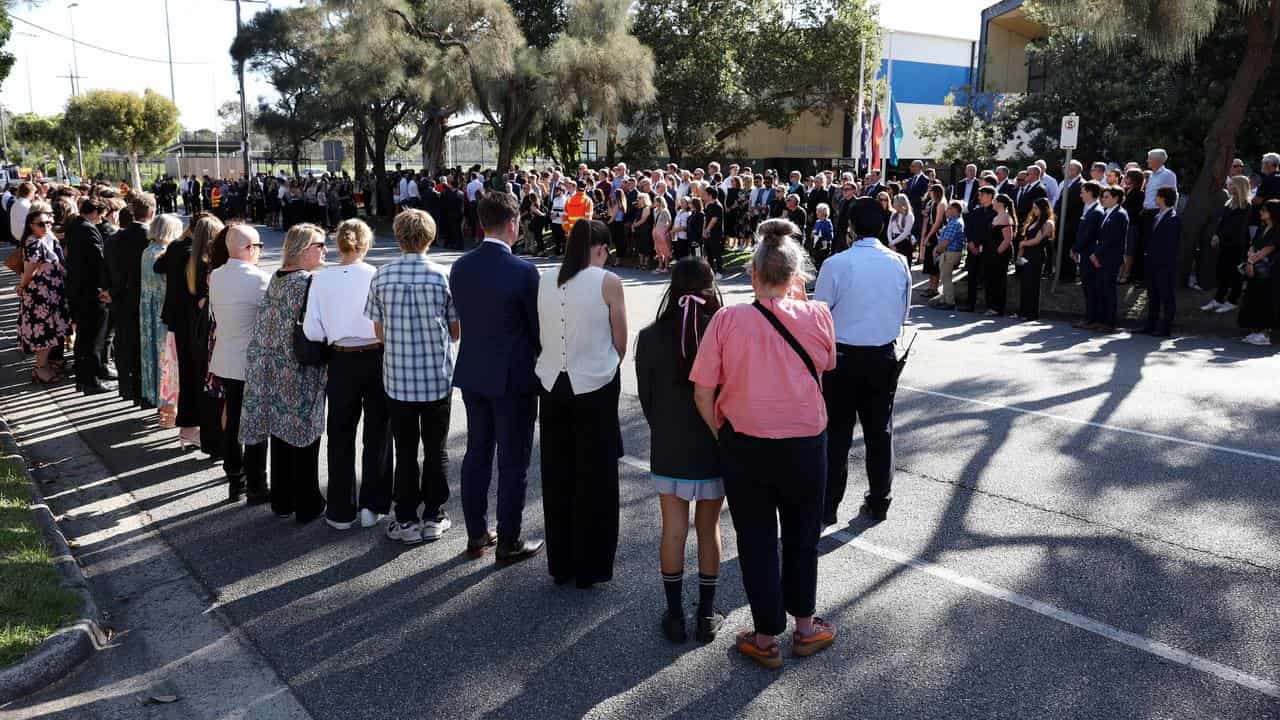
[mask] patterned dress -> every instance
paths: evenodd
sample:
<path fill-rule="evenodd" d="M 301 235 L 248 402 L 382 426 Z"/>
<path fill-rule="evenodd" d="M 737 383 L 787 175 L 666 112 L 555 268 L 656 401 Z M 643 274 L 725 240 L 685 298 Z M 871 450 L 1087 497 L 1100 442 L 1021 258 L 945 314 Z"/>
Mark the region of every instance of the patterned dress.
<path fill-rule="evenodd" d="M 327 368 L 303 366 L 298 362 L 293 349 L 293 327 L 298 318 L 310 284 L 311 273 L 299 270 L 274 275 L 261 302 L 246 354 L 245 386 L 239 440 L 243 444 L 258 444 L 274 436 L 295 447 L 306 447 L 320 437 L 324 428 L 324 391 Z"/>
<path fill-rule="evenodd" d="M 141 297 L 139 306 L 141 357 L 141 373 L 140 377 L 141 393 L 145 400 L 158 407 L 162 405 L 160 387 L 165 358 L 165 348 L 168 328 L 160 317 L 166 292 L 166 277 L 154 271 L 154 263 L 166 250 L 165 246 L 152 242 L 145 248 L 141 260 Z"/>
<path fill-rule="evenodd" d="M 18 321 L 18 335 L 21 352 L 31 353 L 55 347 L 71 334 L 71 320 L 65 292 L 65 268 L 63 263 L 61 246 L 52 235 L 47 235 L 44 241 L 33 236 L 27 236 L 23 241 L 24 261 L 43 265 L 34 273 L 21 298 Z"/>

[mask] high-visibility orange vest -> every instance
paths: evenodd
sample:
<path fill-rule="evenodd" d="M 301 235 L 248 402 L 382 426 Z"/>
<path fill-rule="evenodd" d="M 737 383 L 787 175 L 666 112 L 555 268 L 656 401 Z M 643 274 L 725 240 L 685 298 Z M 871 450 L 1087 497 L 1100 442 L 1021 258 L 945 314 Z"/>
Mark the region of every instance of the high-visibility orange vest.
<path fill-rule="evenodd" d="M 222 193 L 220 189 L 216 187 L 212 189 L 210 195 L 211 203 L 211 207 L 215 208 L 219 207 Z"/>
<path fill-rule="evenodd" d="M 589 219 L 593 212 L 593 201 L 583 192 L 579 192 L 570 197 L 566 202 L 564 211 L 565 217 L 563 225 L 567 235 L 575 224 L 579 219 Z"/>

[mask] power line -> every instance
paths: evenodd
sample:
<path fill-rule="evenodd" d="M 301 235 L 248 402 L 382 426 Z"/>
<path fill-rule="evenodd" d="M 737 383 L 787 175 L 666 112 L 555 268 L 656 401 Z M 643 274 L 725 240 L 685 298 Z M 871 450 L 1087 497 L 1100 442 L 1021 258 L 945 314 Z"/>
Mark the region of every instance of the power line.
<path fill-rule="evenodd" d="M 75 44 L 99 51 L 137 61 L 169 65 L 170 61 L 166 59 L 161 59 L 141 57 L 84 42 L 79 40 L 36 24 L 23 18 L 11 15 L 11 19 L 41 31 L 62 39 L 67 40 Z M 198 66 L 215 64 L 207 61 L 182 61 L 174 60 L 171 64 Z"/>

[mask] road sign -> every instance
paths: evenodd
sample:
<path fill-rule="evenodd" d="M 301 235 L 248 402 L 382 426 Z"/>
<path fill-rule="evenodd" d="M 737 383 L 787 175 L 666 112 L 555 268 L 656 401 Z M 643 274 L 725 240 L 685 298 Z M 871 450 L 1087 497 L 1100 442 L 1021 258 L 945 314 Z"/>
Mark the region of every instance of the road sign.
<path fill-rule="evenodd" d="M 1062 118 L 1060 141 L 1059 145 L 1061 150 L 1074 150 L 1077 146 L 1079 127 L 1079 116 L 1075 115 L 1069 115 Z"/>

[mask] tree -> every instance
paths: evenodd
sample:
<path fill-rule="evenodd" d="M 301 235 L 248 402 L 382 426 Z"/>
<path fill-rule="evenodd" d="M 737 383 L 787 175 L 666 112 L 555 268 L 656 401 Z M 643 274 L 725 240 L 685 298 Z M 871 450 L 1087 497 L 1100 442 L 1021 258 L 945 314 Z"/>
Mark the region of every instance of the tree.
<path fill-rule="evenodd" d="M 71 157 L 76 151 L 75 132 L 67 126 L 62 115 L 42 116 L 31 114 L 21 114 L 11 118 L 10 131 L 13 140 L 33 154 L 57 157 Z"/>
<path fill-rule="evenodd" d="M 686 155 L 701 158 L 723 154 L 730 139 L 759 121 L 776 128 L 787 128 L 802 114 L 812 110 L 827 119 L 840 110 L 855 114 L 859 86 L 873 78 L 880 32 L 874 11 L 858 0 L 670 0 L 637 0 L 635 27 L 640 40 L 655 49 L 657 94 L 661 101 L 650 109 L 649 120 L 660 128 L 671 158 L 679 163 Z M 871 52 L 862 78 L 856 51 L 865 39 Z M 831 56 L 831 48 L 848 49 L 837 57 Z"/>
<path fill-rule="evenodd" d="M 139 156 L 152 154 L 164 148 L 179 133 L 178 109 L 169 98 L 147 89 L 143 95 L 125 91 L 111 90 L 90 90 L 86 94 L 69 98 L 65 115 L 65 124 L 86 141 L 112 147 L 129 157 L 132 187 L 141 187 Z"/>
<path fill-rule="evenodd" d="M 276 91 L 276 98 L 271 103 L 261 99 L 251 126 L 268 137 L 274 153 L 282 152 L 289 159 L 294 175 L 299 173 L 299 162 L 305 147 L 336 126 L 338 121 L 322 89 L 324 49 L 315 29 L 322 19 L 318 8 L 305 6 L 291 9 L 267 9 L 254 16 L 237 34 L 229 50 L 233 60 L 266 77 Z M 237 132 L 239 128 L 239 104 L 233 101 Z"/>
<path fill-rule="evenodd" d="M 985 98 L 974 92 L 972 88 L 965 87 L 947 96 L 945 104 L 955 110 L 930 118 L 922 118 L 917 127 L 917 133 L 926 143 L 926 152 L 943 164 L 974 163 L 985 168 L 994 165 L 1015 131 L 1021 115 L 1019 99 L 1015 97 L 997 98 Z"/>
<path fill-rule="evenodd" d="M 565 32 L 555 36 L 555 3 L 536 0 L 515 3 L 527 18 L 538 18 L 545 29 L 545 47 L 539 47 L 525 35 L 519 18 L 505 0 L 426 0 L 412 3 L 410 7 L 393 9 L 410 35 L 433 44 L 441 53 L 442 65 L 456 64 L 467 71 L 474 106 L 494 133 L 499 147 L 498 166 L 508 169 L 517 153 L 530 146 L 547 117 L 571 117 L 581 112 L 605 119 L 617 116 L 624 97 L 645 103 L 653 98 L 653 55 L 630 34 L 628 0 L 571 0 L 567 7 Z"/>
<path fill-rule="evenodd" d="M 1132 37 L 1137 37 L 1146 56 L 1173 64 L 1190 59 L 1212 33 L 1223 30 L 1224 20 L 1235 15 L 1246 32 L 1243 53 L 1233 72 L 1226 93 L 1203 140 L 1203 158 L 1191 189 L 1184 218 L 1184 234 L 1192 241 L 1183 243 L 1180 271 L 1189 271 L 1193 250 L 1202 243 L 1210 224 L 1251 101 L 1273 61 L 1280 36 L 1280 0 L 1118 0 L 1105 6 L 1106 22 L 1099 22 L 1098 5 L 1094 0 L 1041 0 L 1042 13 L 1051 25 L 1089 33 L 1104 50 L 1116 47 Z"/>
<path fill-rule="evenodd" d="M 8 13 L 8 2 L 0 3 L 0 48 L 7 45 L 12 35 L 12 21 Z M 15 56 L 11 53 L 0 50 L 0 84 L 7 78 L 15 62 Z"/>

